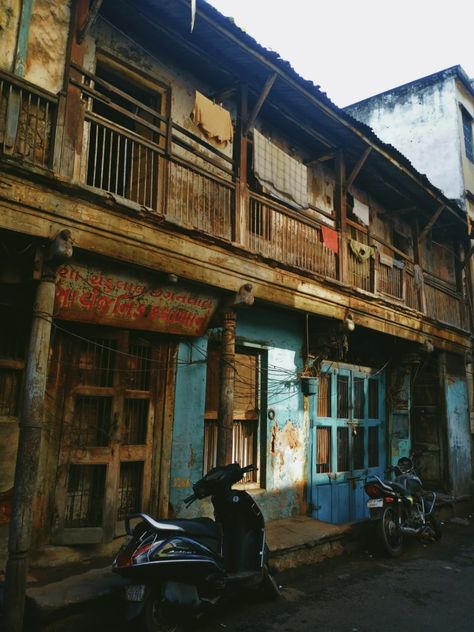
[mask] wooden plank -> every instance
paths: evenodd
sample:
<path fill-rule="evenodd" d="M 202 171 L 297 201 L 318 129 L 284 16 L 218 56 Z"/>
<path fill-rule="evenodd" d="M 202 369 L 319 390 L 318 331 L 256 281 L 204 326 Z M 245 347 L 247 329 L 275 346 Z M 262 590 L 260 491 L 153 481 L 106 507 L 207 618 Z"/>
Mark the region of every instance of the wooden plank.
<path fill-rule="evenodd" d="M 366 161 L 368 157 L 372 150 L 372 146 L 368 146 L 354 166 L 349 176 L 348 175 L 346 186 L 348 191 L 350 191 L 354 182 Z"/>
<path fill-rule="evenodd" d="M 347 280 L 347 263 L 346 240 L 345 236 L 347 231 L 346 186 L 346 174 L 345 159 L 342 150 L 338 150 L 336 160 L 336 180 L 334 192 L 334 206 L 336 214 L 336 224 L 339 231 L 338 276 L 338 280 L 344 284 Z"/>
<path fill-rule="evenodd" d="M 47 238 L 56 231 L 68 226 L 73 232 L 75 241 L 81 249 L 152 270 L 172 273 L 226 290 L 234 290 L 245 279 L 254 284 L 259 299 L 313 313 L 342 319 L 353 298 L 353 292 L 334 283 L 323 283 L 317 279 L 290 271 L 281 266 L 276 269 L 236 248 L 213 245 L 212 257 L 209 256 L 209 243 L 183 234 L 173 233 L 162 227 L 119 210 L 119 205 L 113 211 L 87 199 L 87 193 L 82 187 L 56 182 L 57 190 L 42 188 L 39 183 L 14 176 L 5 169 L 2 175 L 3 186 L 0 195 L 0 205 L 3 227 L 41 238 Z M 410 310 L 397 309 L 368 297 L 358 296 L 360 311 L 367 313 L 366 326 L 372 329 L 380 329 L 382 323 L 394 335 L 418 341 L 428 334 L 437 338 L 439 345 L 453 345 L 453 349 L 469 347 L 468 339 L 464 334 L 447 329 L 440 329 L 411 315 Z M 101 198 L 94 194 L 91 199 Z M 104 193 L 102 199 L 109 199 Z"/>
<path fill-rule="evenodd" d="M 421 243 L 432 228 L 440 216 L 442 212 L 446 207 L 446 204 L 441 204 L 425 226 L 420 233 L 417 241 L 421 244 Z"/>

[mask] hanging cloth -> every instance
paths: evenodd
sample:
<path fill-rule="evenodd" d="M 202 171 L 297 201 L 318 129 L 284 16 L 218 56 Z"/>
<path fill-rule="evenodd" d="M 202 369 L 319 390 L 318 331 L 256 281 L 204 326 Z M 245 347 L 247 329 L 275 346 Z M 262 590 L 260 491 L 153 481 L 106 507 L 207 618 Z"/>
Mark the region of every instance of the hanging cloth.
<path fill-rule="evenodd" d="M 254 129 L 254 174 L 260 183 L 267 192 L 284 201 L 295 204 L 301 208 L 307 208 L 308 200 L 307 167 L 303 164 L 288 154 L 262 135 L 258 130 Z"/>
<path fill-rule="evenodd" d="M 357 241 L 352 238 L 349 242 L 351 251 L 357 260 L 361 263 L 367 260 L 371 257 L 374 258 L 375 254 L 375 248 Z"/>
<path fill-rule="evenodd" d="M 339 248 L 339 239 L 338 232 L 332 228 L 328 226 L 322 225 L 321 228 L 322 236 L 322 240 L 324 245 L 331 250 L 336 254 L 338 254 Z"/>
<path fill-rule="evenodd" d="M 221 145 L 225 146 L 233 140 L 233 129 L 231 116 L 229 111 L 216 104 L 196 90 L 195 98 L 195 102 L 191 117 L 194 122 L 208 138 Z"/>

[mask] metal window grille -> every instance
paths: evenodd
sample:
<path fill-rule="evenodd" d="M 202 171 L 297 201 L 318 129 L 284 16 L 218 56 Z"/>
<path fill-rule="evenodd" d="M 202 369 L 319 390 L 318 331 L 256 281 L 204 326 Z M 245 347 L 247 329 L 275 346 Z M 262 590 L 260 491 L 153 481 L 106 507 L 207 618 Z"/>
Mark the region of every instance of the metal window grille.
<path fill-rule="evenodd" d="M 331 427 L 319 426 L 316 429 L 316 473 L 327 473 L 331 471 Z"/>
<path fill-rule="evenodd" d="M 349 418 L 349 380 L 348 376 L 337 375 L 337 417 L 340 418 L 345 419 Z"/>
<path fill-rule="evenodd" d="M 126 398 L 124 406 L 124 424 L 123 443 L 126 445 L 142 445 L 146 444 L 149 407 L 149 399 L 138 399 Z"/>
<path fill-rule="evenodd" d="M 122 521 L 127 515 L 139 512 L 141 505 L 141 495 L 143 476 L 143 462 L 123 462 L 120 467 L 119 502 L 118 504 L 117 519 Z"/>
<path fill-rule="evenodd" d="M 106 446 L 110 444 L 111 423 L 112 409 L 112 397 L 77 396 L 75 400 L 74 415 L 70 434 L 72 446 L 79 447 Z"/>
<path fill-rule="evenodd" d="M 364 469 L 364 458 L 365 452 L 364 448 L 365 432 L 365 428 L 358 428 L 354 430 L 353 439 L 353 465 L 354 469 Z"/>
<path fill-rule="evenodd" d="M 319 417 L 331 417 L 331 390 L 332 378 L 331 374 L 327 373 L 325 374 L 321 374 L 319 378 L 318 401 L 318 409 L 317 413 Z"/>
<path fill-rule="evenodd" d="M 106 471 L 107 465 L 78 465 L 74 464 L 69 466 L 66 498 L 65 521 L 65 527 L 94 527 L 101 526 L 104 500 Z"/>
<path fill-rule="evenodd" d="M 141 342 L 134 342 L 129 345 L 129 357 L 126 358 L 126 385 L 128 389 L 149 391 L 151 384 L 151 345 L 145 341 Z"/>
<path fill-rule="evenodd" d="M 364 416 L 365 400 L 364 385 L 365 381 L 364 378 L 355 377 L 353 384 L 354 395 L 354 400 L 353 417 L 356 419 L 363 419 L 365 415 Z"/>
<path fill-rule="evenodd" d="M 474 162 L 473 137 L 473 133 L 472 128 L 473 120 L 471 116 L 461 107 L 462 113 L 462 119 L 464 139 L 465 148 L 465 152 L 468 159 L 472 162 Z"/>
<path fill-rule="evenodd" d="M 378 426 L 373 426 L 368 428 L 368 467 L 378 467 L 379 463 L 379 430 Z"/>
<path fill-rule="evenodd" d="M 338 427 L 337 430 L 337 471 L 341 472 L 350 471 L 350 462 L 349 439 L 349 429 Z"/>
<path fill-rule="evenodd" d="M 368 383 L 368 417 L 371 419 L 378 419 L 379 415 L 379 384 L 378 380 L 373 378 L 369 378 Z"/>
<path fill-rule="evenodd" d="M 117 345 L 116 340 L 112 339 L 99 338 L 94 341 L 81 341 L 79 360 L 79 383 L 82 385 L 105 387 L 113 386 L 115 366 L 116 348 Z"/>

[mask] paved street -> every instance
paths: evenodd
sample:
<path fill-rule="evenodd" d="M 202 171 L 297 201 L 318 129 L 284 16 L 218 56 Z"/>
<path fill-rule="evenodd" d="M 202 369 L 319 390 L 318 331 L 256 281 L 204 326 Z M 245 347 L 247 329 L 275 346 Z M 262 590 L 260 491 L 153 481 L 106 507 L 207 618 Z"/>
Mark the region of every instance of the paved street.
<path fill-rule="evenodd" d="M 451 630 L 458 632 L 471 632 L 474 628 L 472 609 L 472 596 L 474 592 L 474 525 L 449 523 L 443 526 L 443 541 L 424 545 L 414 541 L 401 558 L 395 560 L 372 554 L 368 551 L 341 557 L 310 567 L 305 567 L 279 574 L 278 580 L 282 587 L 282 597 L 277 603 L 236 603 L 227 604 L 198 626 L 198 632 L 248 632 L 256 630 L 260 632 L 293 632 L 304 630 L 331 632 L 419 632 L 426 630 L 433 632 Z M 125 630 L 120 607 L 107 610 L 101 609 L 87 615 L 80 613 L 47 628 L 48 632 L 108 630 Z"/>

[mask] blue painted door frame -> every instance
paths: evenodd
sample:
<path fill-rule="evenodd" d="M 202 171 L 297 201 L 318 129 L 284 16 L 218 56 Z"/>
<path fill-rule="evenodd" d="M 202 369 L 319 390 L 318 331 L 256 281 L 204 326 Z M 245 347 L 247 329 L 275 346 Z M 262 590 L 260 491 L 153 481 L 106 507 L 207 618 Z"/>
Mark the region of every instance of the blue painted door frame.
<path fill-rule="evenodd" d="M 310 501 L 312 518 L 336 524 L 361 520 L 367 517 L 366 499 L 363 487 L 366 477 L 373 474 L 383 476 L 385 465 L 385 378 L 383 373 L 373 369 L 333 363 L 323 364 L 318 384 L 318 392 L 310 404 L 311 429 L 310 444 Z"/>

